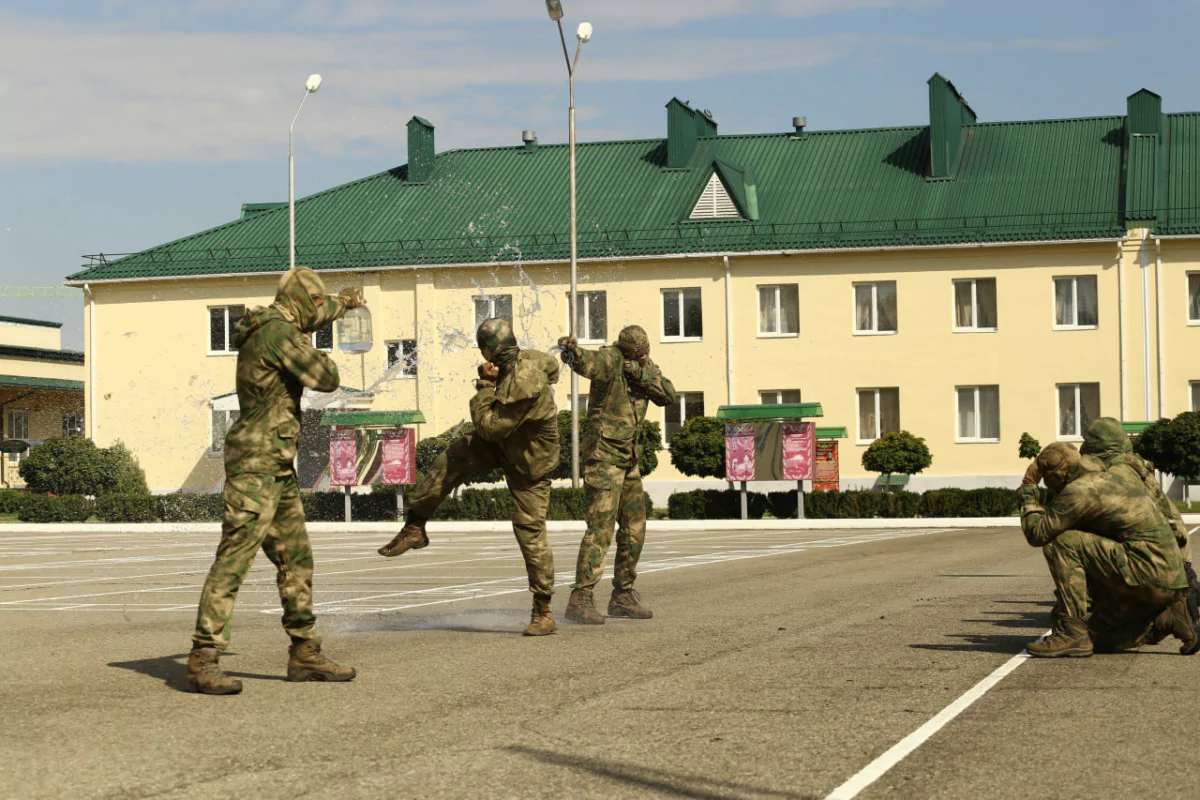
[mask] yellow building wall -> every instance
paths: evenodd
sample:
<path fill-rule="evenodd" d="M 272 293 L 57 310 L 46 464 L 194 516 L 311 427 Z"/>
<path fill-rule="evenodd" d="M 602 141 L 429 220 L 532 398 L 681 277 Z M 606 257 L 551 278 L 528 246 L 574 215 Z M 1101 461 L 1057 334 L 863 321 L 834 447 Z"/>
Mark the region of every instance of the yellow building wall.
<path fill-rule="evenodd" d="M 61 329 L 53 327 L 17 323 L 0 320 L 0 344 L 56 350 L 61 349 Z"/>
<path fill-rule="evenodd" d="M 1003 483 L 1023 473 L 1016 442 L 1027 431 L 1046 445 L 1057 438 L 1057 384 L 1099 382 L 1102 414 L 1121 416 L 1116 244 L 1110 243 L 732 257 L 734 403 L 758 403 L 760 390 L 796 389 L 824 406 L 822 425 L 848 427 L 851 439 L 841 441 L 842 478 L 869 478 L 859 464 L 865 445 L 857 443 L 857 389 L 899 387 L 901 426 L 926 439 L 935 457 L 929 477 Z M 273 298 L 276 276 L 92 286 L 96 293 L 96 347 L 88 346 L 97 371 L 96 440 L 101 446 L 122 438 L 140 458 L 153 489 L 210 488 L 220 484 L 221 464 L 209 454 L 211 398 L 233 391 L 235 356 L 208 354 L 208 306 L 266 304 Z M 376 347 L 362 358 L 333 352 L 346 386 L 373 390 L 378 408 L 421 408 L 428 420 L 417 435 L 430 436 L 467 417 L 479 355 L 474 340 L 476 296 L 511 294 L 517 335 L 522 345 L 548 351 L 567 328 L 568 268 L 564 265 L 500 266 L 493 268 L 431 268 L 325 275 L 330 293 L 351 285 L 362 289 L 372 310 Z M 721 258 L 703 258 L 580 264 L 580 290 L 607 292 L 608 342 L 627 324 L 639 323 L 650 333 L 653 357 L 680 391 L 703 392 L 707 415 L 726 403 L 725 267 Z M 1195 356 L 1200 327 L 1186 324 L 1186 271 L 1200 271 L 1200 244 L 1164 243 L 1164 304 L 1168 415 L 1185 409 L 1188 379 L 1200 380 Z M 1132 236 L 1125 246 L 1127 419 L 1142 419 L 1143 362 L 1140 241 Z M 956 386 L 1000 386 L 1000 443 L 956 443 Z M 998 331 L 990 333 L 954 333 L 952 280 L 972 277 L 997 279 Z M 1054 276 L 1096 275 L 1100 323 L 1095 330 L 1054 331 Z M 853 284 L 878 280 L 897 281 L 898 333 L 866 337 L 854 333 Z M 702 293 L 704 334 L 702 342 L 662 343 L 662 289 L 698 287 Z M 799 336 L 765 339 L 758 335 L 758 285 L 795 282 L 799 288 Z M 386 377 L 386 340 L 418 339 L 419 378 Z M 664 450 L 654 481 L 688 480 L 673 469 Z M 568 408 L 570 376 L 565 370 L 556 392 L 560 409 Z M 651 409 L 651 418 L 663 422 L 663 410 Z"/>

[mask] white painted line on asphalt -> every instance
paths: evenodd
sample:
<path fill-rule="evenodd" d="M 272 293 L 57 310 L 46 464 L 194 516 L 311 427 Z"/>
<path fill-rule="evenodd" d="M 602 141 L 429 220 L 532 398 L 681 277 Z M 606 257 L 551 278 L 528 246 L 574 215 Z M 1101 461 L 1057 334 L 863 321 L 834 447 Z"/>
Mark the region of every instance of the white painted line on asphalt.
<path fill-rule="evenodd" d="M 851 800 L 881 777 L 974 703 L 1008 675 L 1031 657 L 1027 651 L 1022 651 L 982 680 L 915 731 L 904 738 L 826 796 L 825 800 Z M 1047 630 L 1039 640 L 1050 634 Z"/>

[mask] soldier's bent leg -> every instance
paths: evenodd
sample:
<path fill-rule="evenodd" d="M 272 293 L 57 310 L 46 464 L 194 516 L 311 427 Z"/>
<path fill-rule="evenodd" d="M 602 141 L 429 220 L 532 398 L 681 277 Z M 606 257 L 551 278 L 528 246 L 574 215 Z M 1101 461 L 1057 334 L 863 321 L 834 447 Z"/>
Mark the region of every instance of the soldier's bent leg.
<path fill-rule="evenodd" d="M 512 520 L 515 536 L 523 556 L 528 576 L 530 591 L 537 595 L 549 596 L 553 593 L 554 577 L 553 555 L 546 534 L 546 516 L 550 500 L 551 483 L 549 478 L 532 483 L 511 475 L 506 479 L 517 509 Z"/>
<path fill-rule="evenodd" d="M 280 477 L 280 498 L 271 527 L 263 543 L 263 550 L 277 569 L 277 584 L 283 612 L 282 619 L 283 627 L 295 643 L 315 639 L 315 619 L 312 606 L 313 555 L 306 529 L 303 507 L 296 476 Z"/>
<path fill-rule="evenodd" d="M 613 585 L 616 590 L 631 590 L 637 577 L 636 569 L 644 545 L 647 519 L 647 512 L 642 477 L 636 465 L 625 474 L 621 488 L 617 518 L 616 547 Z"/>
<path fill-rule="evenodd" d="M 577 561 L 576 580 L 571 586 L 576 589 L 591 589 L 598 582 L 603 570 L 604 560 L 612 539 L 625 470 L 607 463 L 593 462 L 586 465 L 584 475 L 585 495 L 588 507 L 587 514 L 587 528 L 581 543 Z"/>
<path fill-rule="evenodd" d="M 499 467 L 494 445 L 473 433 L 455 440 L 435 461 L 417 490 L 409 511 L 425 519 L 429 519 L 444 500 L 472 475 Z"/>
<path fill-rule="evenodd" d="M 278 498 L 276 481 L 273 476 L 242 474 L 227 480 L 224 491 L 225 507 L 221 541 L 201 594 L 193 640 L 195 646 L 223 650 L 229 645 L 231 616 L 240 586 L 272 524 Z"/>

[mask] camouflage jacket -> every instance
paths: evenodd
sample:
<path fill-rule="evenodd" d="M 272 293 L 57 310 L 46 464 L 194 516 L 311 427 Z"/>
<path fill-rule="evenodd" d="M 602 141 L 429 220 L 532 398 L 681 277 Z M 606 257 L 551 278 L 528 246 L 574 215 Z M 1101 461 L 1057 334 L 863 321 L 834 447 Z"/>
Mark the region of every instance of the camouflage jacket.
<path fill-rule="evenodd" d="M 339 372 L 333 360 L 312 346 L 309 336 L 305 334 L 276 307 L 254 308 L 235 325 L 232 343 L 238 350 L 236 382 L 241 416 L 229 430 L 225 444 L 225 470 L 227 479 L 242 473 L 281 475 L 292 471 L 300 434 L 300 401 L 304 386 L 318 392 L 331 392 L 339 387 Z M 345 306 L 338 297 L 326 296 L 321 314 L 322 322 L 335 320 L 344 314 Z"/>
<path fill-rule="evenodd" d="M 1022 530 L 1029 544 L 1038 547 L 1047 545 L 1063 532 L 1073 529 L 1092 533 L 1123 543 L 1127 552 L 1129 569 L 1126 579 L 1131 585 L 1154 585 L 1175 589 L 1187 586 L 1182 559 L 1172 531 L 1142 483 L 1124 470 L 1088 469 L 1085 465 L 1059 494 L 1043 499 L 1037 485 L 1023 484 L 1020 489 Z"/>
<path fill-rule="evenodd" d="M 551 386 L 558 381 L 559 369 L 557 360 L 546 354 L 532 350 L 521 350 L 512 369 L 505 369 L 497 381 L 481 379 L 476 382 L 477 393 L 470 401 L 471 418 L 477 435 L 497 446 L 501 454 L 503 465 L 534 481 L 549 477 L 558 466 L 560 455 L 557 409 Z"/>
<path fill-rule="evenodd" d="M 595 351 L 579 350 L 571 368 L 591 382 L 590 386 L 587 435 L 581 445 L 581 455 L 584 461 L 595 461 L 627 467 L 637 464 L 640 456 L 639 430 L 650 401 L 661 407 L 676 402 L 677 395 L 673 385 L 649 358 L 642 362 L 626 362 L 620 350 L 613 345 Z"/>

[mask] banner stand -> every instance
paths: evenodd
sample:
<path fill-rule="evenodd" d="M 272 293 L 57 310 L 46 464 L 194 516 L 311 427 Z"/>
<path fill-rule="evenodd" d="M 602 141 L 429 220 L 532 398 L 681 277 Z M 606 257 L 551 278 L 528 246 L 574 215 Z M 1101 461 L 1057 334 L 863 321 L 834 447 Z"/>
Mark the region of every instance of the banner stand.
<path fill-rule="evenodd" d="M 425 416 L 419 411 L 387 411 L 329 410 L 322 416 L 321 425 L 331 427 L 329 473 L 331 486 L 342 486 L 344 490 L 344 518 L 346 523 L 352 522 L 352 487 L 356 485 L 371 485 L 377 483 L 394 486 L 396 490 L 396 521 L 404 520 L 405 511 L 404 486 L 416 484 L 415 448 L 416 430 L 406 425 L 425 423 Z M 366 453 L 360 456 L 358 449 L 360 434 L 364 435 Z"/>

